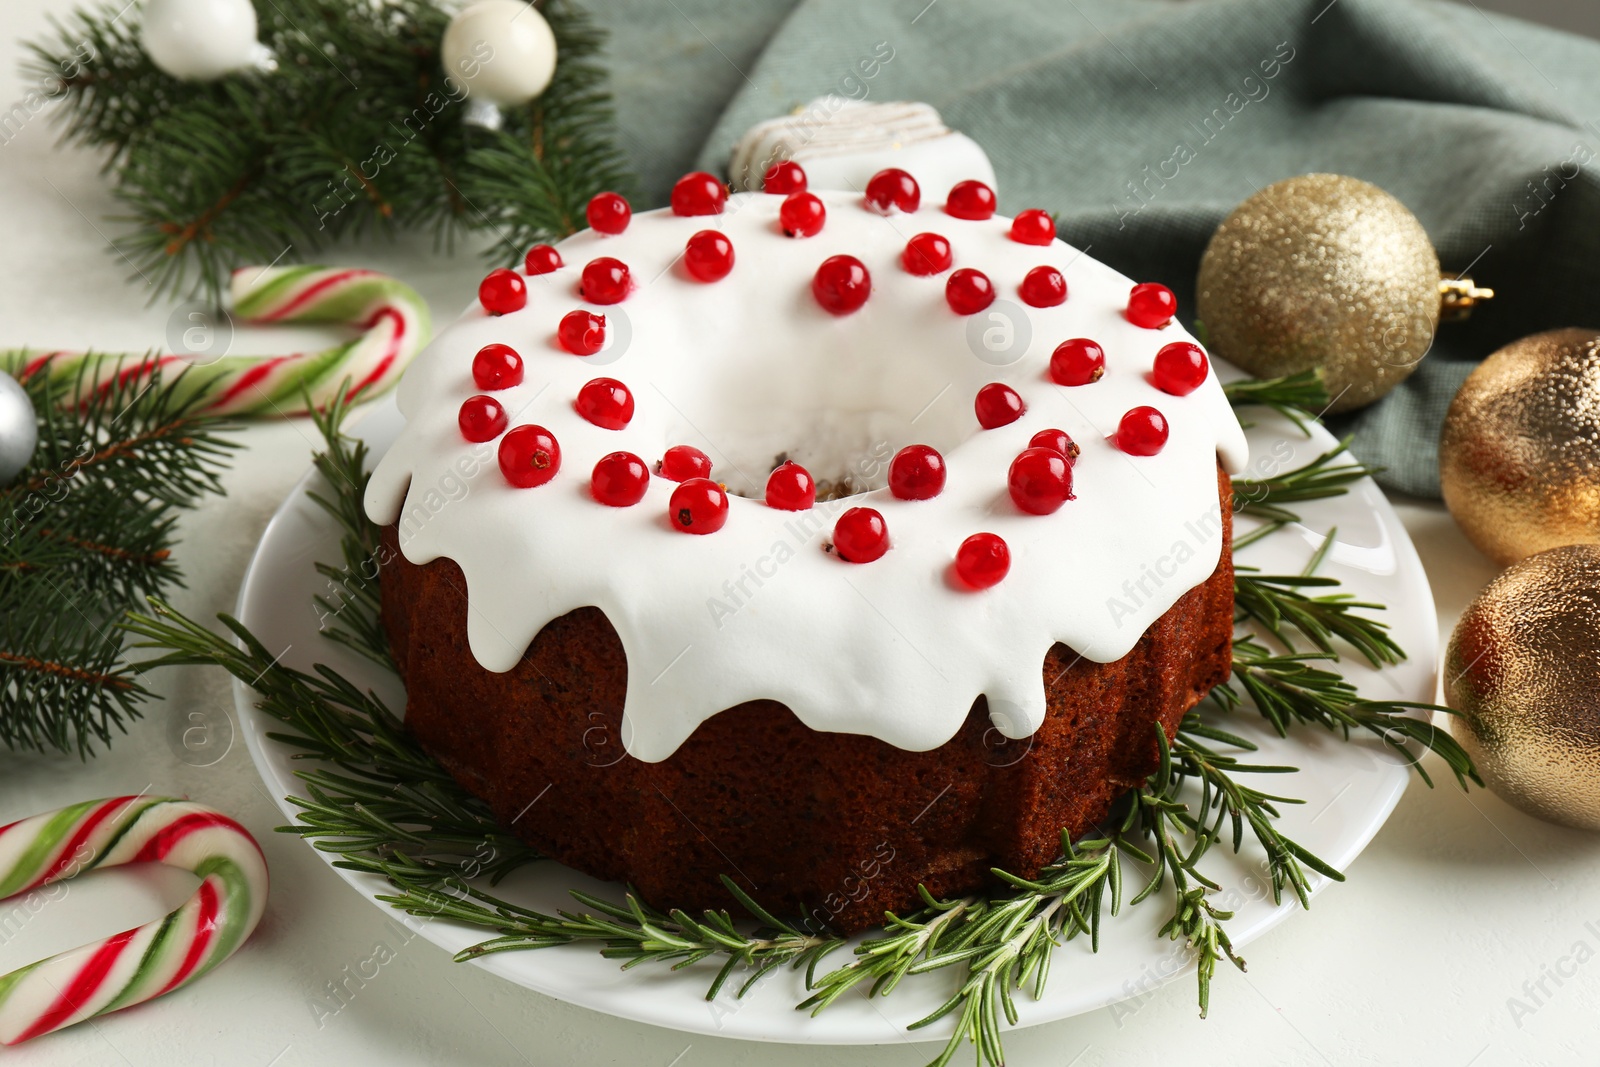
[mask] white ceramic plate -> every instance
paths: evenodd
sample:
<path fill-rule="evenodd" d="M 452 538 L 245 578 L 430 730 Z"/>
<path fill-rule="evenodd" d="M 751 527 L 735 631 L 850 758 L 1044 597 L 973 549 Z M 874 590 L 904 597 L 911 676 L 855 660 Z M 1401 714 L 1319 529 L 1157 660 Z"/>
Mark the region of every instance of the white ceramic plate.
<path fill-rule="evenodd" d="M 806 997 L 802 976 L 786 969 L 769 975 L 741 1001 L 733 997 L 734 982 L 712 1003 L 703 997 L 716 965 L 709 962 L 678 972 L 647 964 L 625 972 L 588 945 L 493 955 L 473 963 L 534 991 L 602 1012 L 678 1030 L 760 1041 L 869 1045 L 906 1040 L 905 1027 L 939 1005 L 953 991 L 954 971 L 908 980 L 889 998 L 845 997 L 816 1019 L 793 1008 Z M 1435 692 L 1436 626 L 1430 589 L 1412 544 L 1378 487 L 1364 480 L 1348 495 L 1303 506 L 1307 526 L 1291 526 L 1241 551 L 1237 560 L 1274 573 L 1299 572 L 1328 530 L 1337 527 L 1337 540 L 1320 573 L 1341 578 L 1348 593 L 1391 606 L 1385 617 L 1410 659 L 1397 667 L 1375 672 L 1352 654 L 1338 667 L 1371 699 L 1431 701 Z M 1407 785 L 1409 771 L 1375 738 L 1348 743 L 1309 727 L 1281 740 L 1249 713 L 1230 717 L 1227 727 L 1260 743 L 1259 763 L 1298 765 L 1298 774 L 1271 776 L 1261 788 L 1306 800 L 1286 810 L 1282 830 L 1340 869 L 1348 866 L 1383 824 Z M 405 703 L 399 680 L 319 636 L 313 595 L 330 592 L 312 564 L 339 559 L 336 527 L 305 494 L 318 478 L 313 471 L 296 487 L 265 532 L 241 589 L 237 615 L 270 649 L 286 649 L 282 662 L 305 670 L 319 660 L 377 691 L 397 712 Z M 1043 999 L 1017 996 L 1021 1026 L 1067 1018 L 1147 992 L 1157 984 L 1194 970 L 1185 949 L 1156 935 L 1167 909 L 1154 899 L 1105 921 L 1098 955 L 1080 938 L 1059 949 Z M 1219 846 L 1208 855 L 1202 868 L 1223 887 L 1219 904 L 1237 912 L 1228 928 L 1240 949 L 1300 909 L 1291 901 L 1273 905 L 1258 849 L 1235 857 Z M 286 748 L 265 738 L 278 723 L 254 710 L 250 692 L 238 684 L 235 697 L 251 757 L 289 820 L 297 813 L 282 797 L 303 793 Z M 501 897 L 548 912 L 572 905 L 569 888 L 617 896 L 616 890 L 554 863 L 540 863 L 517 873 L 495 890 Z M 1270 474 L 1304 463 L 1335 443 L 1320 427 L 1309 440 L 1282 419 L 1262 413 L 1261 423 L 1251 430 L 1252 474 Z M 489 936 L 485 931 L 450 922 L 407 918 L 374 899 L 389 887 L 378 878 L 339 870 L 354 889 L 452 954 Z M 404 424 L 391 399 L 370 408 L 355 430 L 381 456 Z M 916 1034 L 918 1040 L 944 1039 L 949 1020 Z"/>

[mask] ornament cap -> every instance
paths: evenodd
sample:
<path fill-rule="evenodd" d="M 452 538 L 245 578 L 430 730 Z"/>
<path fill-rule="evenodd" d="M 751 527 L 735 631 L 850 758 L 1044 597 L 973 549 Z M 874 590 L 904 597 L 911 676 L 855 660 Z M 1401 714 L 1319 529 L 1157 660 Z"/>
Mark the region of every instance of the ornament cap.
<path fill-rule="evenodd" d="M 1478 287 L 1470 276 L 1464 274 L 1453 277 L 1442 275 L 1439 285 L 1441 307 L 1440 322 L 1453 322 L 1468 319 L 1478 304 L 1495 298 L 1495 290 L 1488 288 Z"/>

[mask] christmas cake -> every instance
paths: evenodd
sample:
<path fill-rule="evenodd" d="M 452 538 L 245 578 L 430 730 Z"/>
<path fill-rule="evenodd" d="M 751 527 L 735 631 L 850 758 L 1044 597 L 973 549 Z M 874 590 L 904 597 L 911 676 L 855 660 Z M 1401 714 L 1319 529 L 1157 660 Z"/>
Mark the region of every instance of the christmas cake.
<path fill-rule="evenodd" d="M 633 215 L 623 198 L 604 193 L 588 205 L 590 228 L 484 279 L 478 302 L 416 359 L 398 389 L 406 428 L 372 473 L 365 504 L 384 531 L 382 617 L 408 692 L 406 723 L 426 748 L 524 840 L 579 871 L 631 883 L 653 904 L 691 909 L 732 904 L 723 875 L 772 910 L 847 932 L 916 905 L 919 884 L 937 895 L 980 889 L 995 866 L 1029 877 L 1155 767 L 1157 739 L 1229 672 L 1232 625 L 1229 473 L 1243 469 L 1245 439 L 1203 351 L 1174 323 L 1171 292 L 1130 281 L 1058 240 L 1045 212 L 1000 217 L 987 184 L 962 181 L 933 204 L 905 171 L 879 172 L 861 193 L 807 191 L 803 170 L 791 161 L 770 168 L 763 192 L 732 195 L 705 173 L 679 181 L 670 208 Z"/>

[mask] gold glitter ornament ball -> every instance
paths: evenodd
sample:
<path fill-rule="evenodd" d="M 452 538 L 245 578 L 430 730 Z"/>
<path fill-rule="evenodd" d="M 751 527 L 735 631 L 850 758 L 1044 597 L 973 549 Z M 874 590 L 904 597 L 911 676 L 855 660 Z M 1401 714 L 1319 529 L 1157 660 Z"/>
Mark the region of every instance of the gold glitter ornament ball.
<path fill-rule="evenodd" d="M 1472 757 L 1485 783 L 1507 802 L 1544 820 L 1600 831 L 1600 545 L 1568 545 L 1530 556 L 1505 571 L 1480 593 L 1458 622 L 1445 655 L 1446 702 L 1460 714 L 1451 729 Z"/>
<path fill-rule="evenodd" d="M 1440 445 L 1440 473 L 1443 499 L 1468 538 L 1486 555 L 1503 566 L 1557 545 L 1600 541 L 1600 335 L 1588 330 L 1564 329 L 1533 335 L 1500 349 L 1478 366 L 1462 385 L 1448 410 Z"/>
<path fill-rule="evenodd" d="M 1311 174 L 1276 182 L 1247 199 L 1218 227 L 1203 256 L 1197 281 L 1197 311 L 1213 351 L 1257 377 L 1273 377 L 1321 366 L 1333 403 L 1329 412 L 1349 411 L 1372 403 L 1410 375 L 1431 346 L 1440 315 L 1440 269 L 1437 255 L 1422 225 L 1397 199 L 1370 183 L 1334 174 Z"/>

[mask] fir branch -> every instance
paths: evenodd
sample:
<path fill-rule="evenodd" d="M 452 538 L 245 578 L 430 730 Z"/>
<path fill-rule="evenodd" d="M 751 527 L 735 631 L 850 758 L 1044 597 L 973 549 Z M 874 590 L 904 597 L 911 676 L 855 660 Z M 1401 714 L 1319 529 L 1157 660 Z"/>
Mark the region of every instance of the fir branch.
<path fill-rule="evenodd" d="M 1309 438 L 1309 424 L 1317 422 L 1331 403 L 1321 368 L 1314 368 L 1286 376 L 1266 379 L 1243 379 L 1227 383 L 1223 387 L 1225 396 L 1235 408 L 1257 405 L 1268 407 L 1292 421 Z"/>
<path fill-rule="evenodd" d="M 122 657 L 123 639 L 114 624 L 126 609 L 182 584 L 172 553 L 177 509 L 194 506 L 205 494 L 222 490 L 217 476 L 233 446 L 220 436 L 228 425 L 200 414 L 204 396 L 187 387 L 181 375 L 163 375 L 153 362 L 107 356 L 84 361 L 73 378 L 20 375 L 39 420 L 39 439 L 29 464 L 10 485 L 0 488 L 0 592 L 0 746 L 75 752 L 85 758 L 137 716 L 149 692 L 136 683 Z M 83 389 L 88 376 L 106 379 L 101 389 Z"/>
<path fill-rule="evenodd" d="M 83 759 L 92 754 L 96 743 L 108 745 L 117 732 L 125 732 L 127 722 L 138 717 L 140 704 L 152 694 L 134 679 L 134 671 L 121 658 L 121 641 L 59 603 L 60 613 L 7 621 L 4 634 L 6 651 L 0 651 L 0 745 L 12 749 L 75 752 Z"/>
<path fill-rule="evenodd" d="M 155 295 L 201 290 L 217 302 L 231 267 L 305 256 L 351 235 L 409 227 L 430 229 L 447 245 L 459 234 L 479 231 L 501 239 L 489 255 L 502 262 L 520 255 L 532 241 L 558 238 L 580 227 L 586 199 L 603 188 L 627 188 L 626 166 L 613 141 L 611 106 L 600 56 L 604 37 L 596 22 L 569 0 L 547 0 L 539 5 L 557 40 L 558 62 L 551 85 L 527 107 L 508 109 L 500 132 L 467 126 L 460 84 L 446 77 L 439 52 L 450 9 L 432 0 L 392 0 L 379 4 L 350 4 L 342 0 L 278 0 L 258 8 L 260 39 L 278 58 L 274 72 L 243 71 L 209 83 L 176 81 L 154 67 L 138 42 L 138 11 L 114 0 L 54 25 L 49 39 L 31 46 L 28 71 L 56 100 L 65 138 L 103 150 L 130 228 L 114 245 Z"/>

